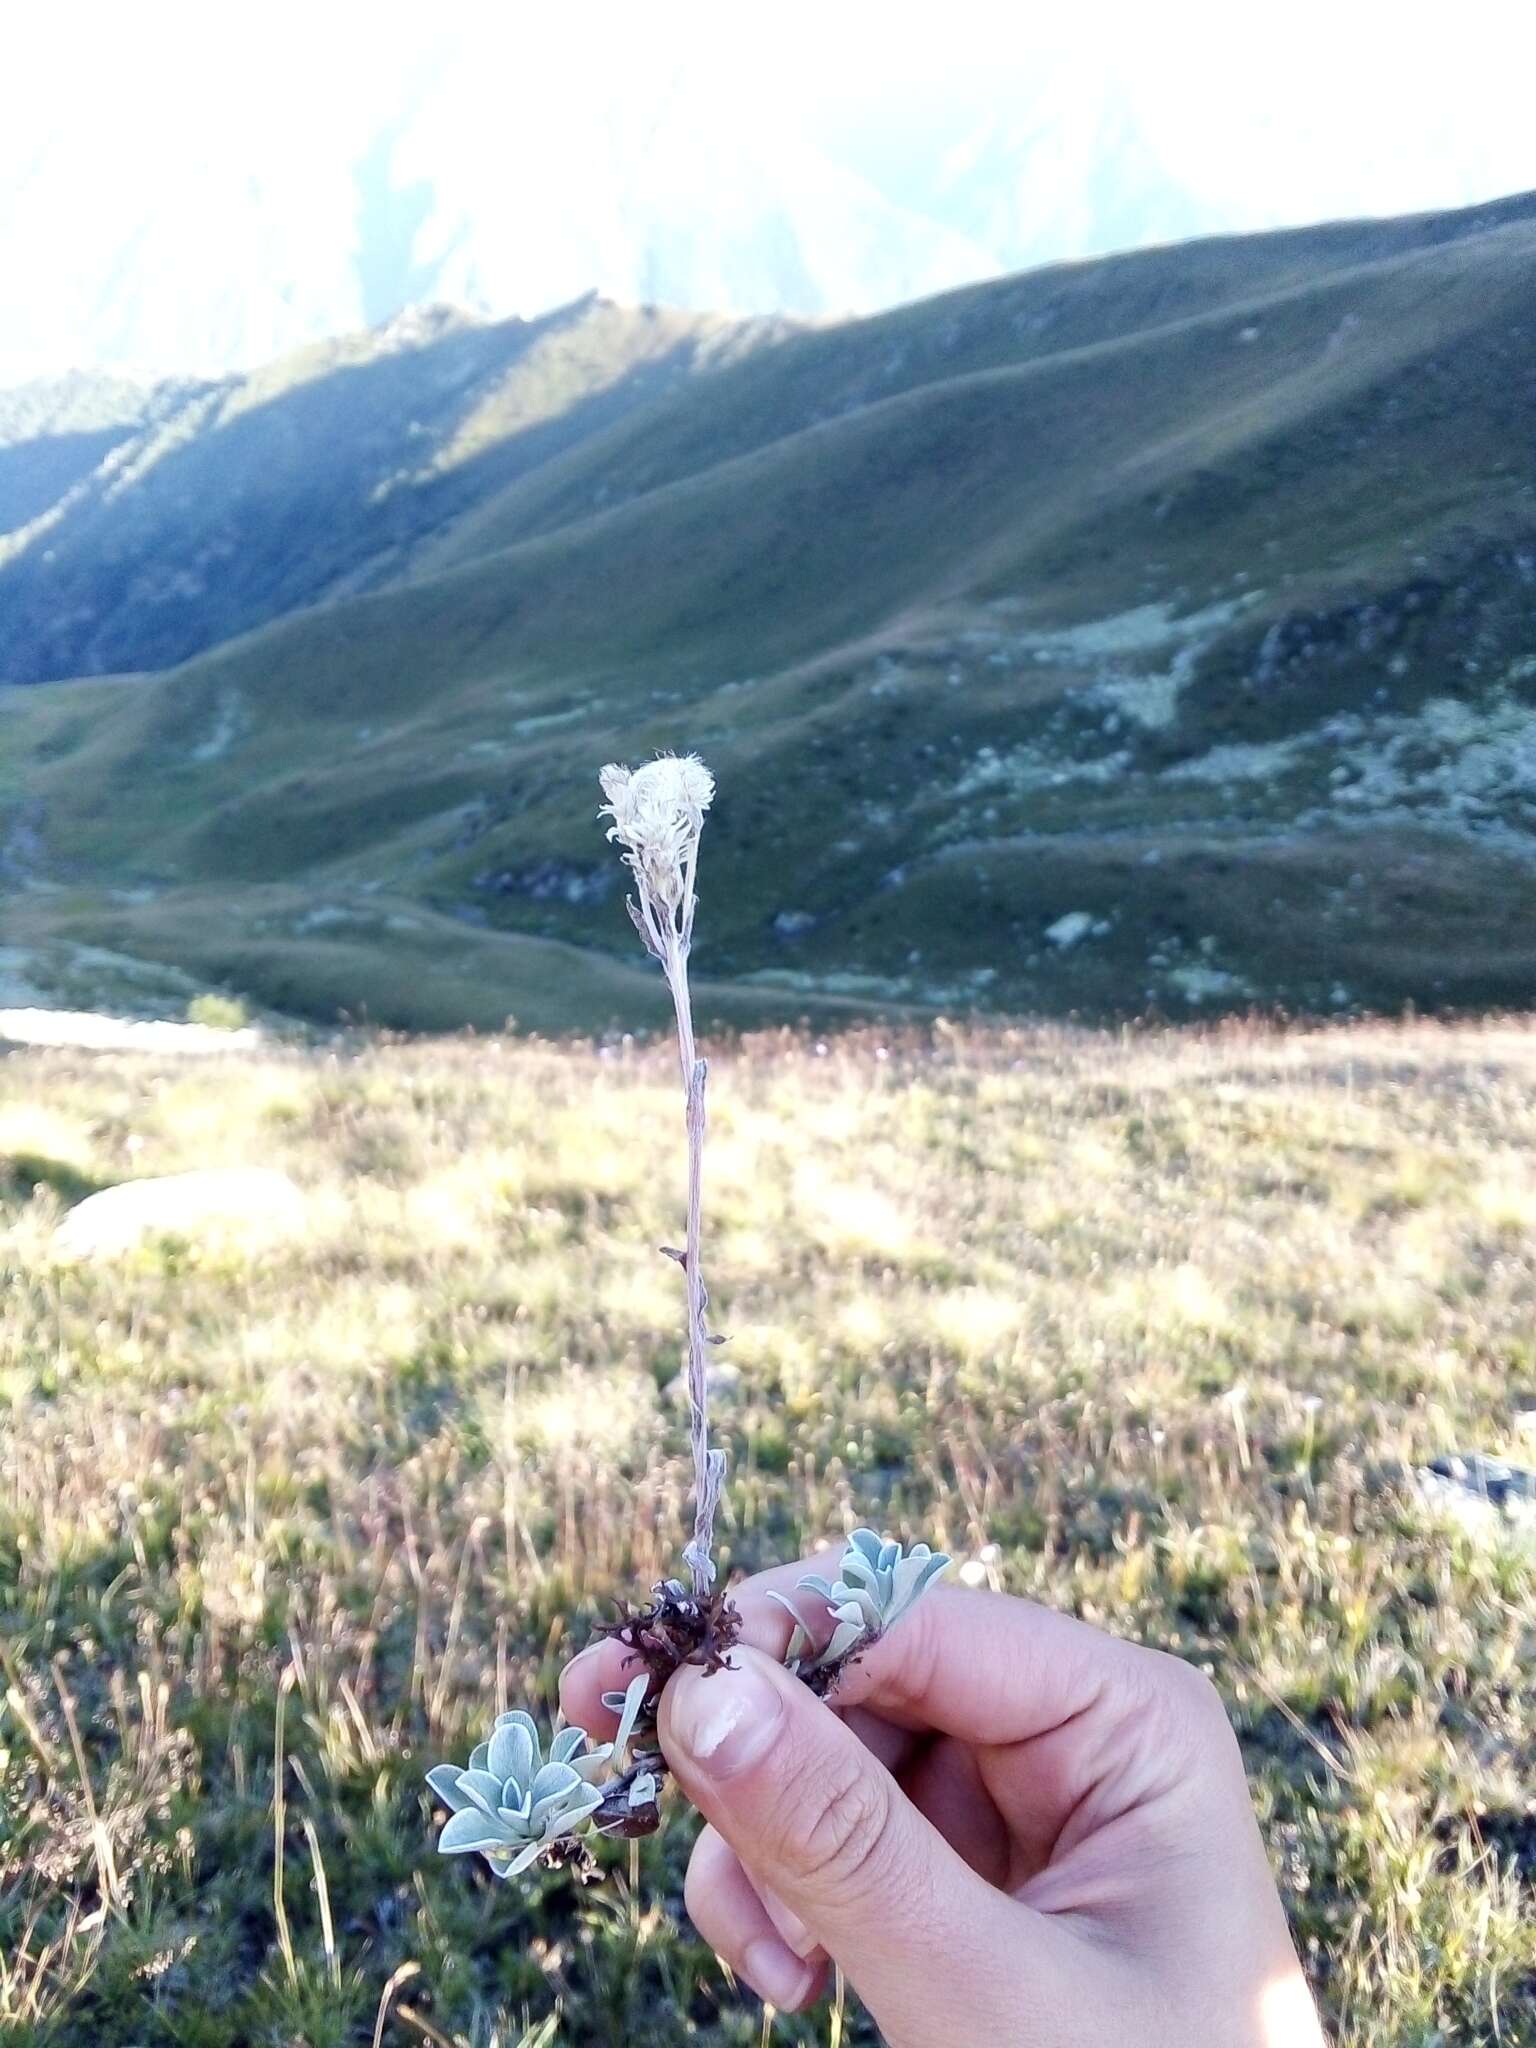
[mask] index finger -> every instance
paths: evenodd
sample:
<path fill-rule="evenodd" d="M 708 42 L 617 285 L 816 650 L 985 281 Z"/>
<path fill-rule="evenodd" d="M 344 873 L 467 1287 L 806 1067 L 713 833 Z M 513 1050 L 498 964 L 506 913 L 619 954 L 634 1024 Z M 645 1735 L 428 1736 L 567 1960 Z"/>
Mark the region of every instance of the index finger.
<path fill-rule="evenodd" d="M 832 1696 L 838 1708 L 867 1707 L 901 1726 L 934 1730 L 982 1747 L 998 1747 L 1036 1740 L 1106 1704 L 1119 1714 L 1159 1694 L 1158 1674 L 1179 1672 L 1177 1662 L 1024 1599 L 944 1584 L 934 1587 L 889 1631 L 849 1662 Z"/>
<path fill-rule="evenodd" d="M 934 1730 L 973 1744 L 1002 1746 L 1036 1739 L 1078 1718 L 1112 1692 L 1119 1707 L 1152 1696 L 1163 1659 L 1077 1620 L 1019 1598 L 943 1584 L 931 1588 L 897 1625 L 847 1664 L 830 1699 L 840 1711 L 863 1707 L 908 1730 Z M 731 1591 L 742 1616 L 742 1640 L 782 1661 L 794 1624 L 773 1594 L 793 1600 L 815 1642 L 831 1632 L 825 1606 L 813 1593 L 798 1593 L 798 1580 L 810 1570 L 832 1578 L 840 1549 L 830 1547 L 810 1557 L 763 1571 Z M 602 1703 L 602 1693 L 622 1690 L 637 1668 L 636 1653 L 609 1637 L 584 1650 L 561 1674 L 561 1710 L 599 1740 L 613 1734 L 617 1719 Z"/>

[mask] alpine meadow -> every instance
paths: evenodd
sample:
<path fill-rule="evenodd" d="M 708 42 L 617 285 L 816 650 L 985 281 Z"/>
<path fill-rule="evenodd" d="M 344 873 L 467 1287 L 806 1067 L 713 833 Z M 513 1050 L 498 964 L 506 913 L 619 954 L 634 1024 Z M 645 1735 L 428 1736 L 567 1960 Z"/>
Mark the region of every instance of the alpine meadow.
<path fill-rule="evenodd" d="M 424 305 L 250 371 L 145 382 L 82 370 L 0 394 L 0 2033 L 24 2048 L 878 2048 L 880 2033 L 841 1974 L 810 2011 L 775 2011 L 694 1932 L 683 1897 L 696 1820 L 658 1713 L 663 1681 L 732 1647 L 742 1577 L 850 1541 L 819 1588 L 830 1640 L 796 1630 L 783 1665 L 821 1696 L 938 1577 L 1042 1603 L 1207 1673 L 1232 1719 L 1273 1874 L 1333 2048 L 1536 2048 L 1536 193 L 1453 211 L 1218 237 L 1023 272 L 855 319 L 717 315 L 583 299 L 520 319 Z M 560 1674 L 602 1635 L 645 1650 L 612 1745 L 557 1727 Z"/>

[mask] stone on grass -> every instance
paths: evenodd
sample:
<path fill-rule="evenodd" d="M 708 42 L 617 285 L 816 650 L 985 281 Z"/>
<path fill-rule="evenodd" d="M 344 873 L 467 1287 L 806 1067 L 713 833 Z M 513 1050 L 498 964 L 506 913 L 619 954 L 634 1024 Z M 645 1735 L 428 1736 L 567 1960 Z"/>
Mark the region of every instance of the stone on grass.
<path fill-rule="evenodd" d="M 35 1008 L 0 1009 L 0 1041 L 36 1046 L 181 1055 L 216 1054 L 253 1049 L 260 1041 L 259 1033 L 249 1026 L 226 1030 L 198 1023 L 122 1018 L 91 1012 L 57 1011 Z"/>
<path fill-rule="evenodd" d="M 1536 1544 L 1536 1471 L 1476 1452 L 1445 1454 L 1414 1470 L 1414 1481 L 1420 1500 L 1474 1537 L 1514 1540 L 1524 1544 Z"/>
<path fill-rule="evenodd" d="M 1062 915 L 1047 927 L 1044 935 L 1051 944 L 1064 950 L 1077 944 L 1093 932 L 1095 921 L 1093 914 L 1086 911 L 1074 911 Z"/>
<path fill-rule="evenodd" d="M 69 1211 L 53 1235 L 54 1250 L 66 1258 L 112 1257 L 150 1238 L 165 1236 L 196 1238 L 211 1235 L 278 1236 L 299 1228 L 306 1210 L 302 1192 L 286 1174 L 271 1168 L 231 1167 L 198 1170 L 125 1182 L 90 1196 Z"/>

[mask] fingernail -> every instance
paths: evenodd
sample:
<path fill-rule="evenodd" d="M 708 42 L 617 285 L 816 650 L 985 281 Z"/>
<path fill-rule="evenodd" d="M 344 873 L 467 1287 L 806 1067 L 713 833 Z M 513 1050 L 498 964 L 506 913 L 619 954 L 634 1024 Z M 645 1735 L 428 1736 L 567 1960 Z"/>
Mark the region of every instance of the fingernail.
<path fill-rule="evenodd" d="M 817 1938 L 800 1918 L 768 1887 L 758 1886 L 759 1895 L 770 1918 L 790 1949 L 802 1959 L 809 1959 L 821 1948 Z"/>
<path fill-rule="evenodd" d="M 684 1666 L 667 1690 L 665 1732 L 669 1748 L 680 1749 L 698 1772 L 717 1780 L 728 1779 L 758 1762 L 772 1748 L 784 1710 L 782 1699 L 770 1677 L 757 1666 L 751 1656 L 734 1653 L 722 1669 L 712 1673 Z"/>
<path fill-rule="evenodd" d="M 815 1979 L 815 1970 L 770 1936 L 761 1936 L 748 1946 L 741 1959 L 741 1973 L 766 2003 L 787 2010 L 795 2009 L 807 1995 Z"/>

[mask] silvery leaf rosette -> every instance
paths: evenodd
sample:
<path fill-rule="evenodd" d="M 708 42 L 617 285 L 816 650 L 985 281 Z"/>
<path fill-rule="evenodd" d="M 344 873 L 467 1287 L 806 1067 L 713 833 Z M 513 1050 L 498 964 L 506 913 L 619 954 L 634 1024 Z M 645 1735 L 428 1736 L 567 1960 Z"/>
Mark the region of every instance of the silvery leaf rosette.
<path fill-rule="evenodd" d="M 545 1758 L 537 1723 L 521 1709 L 499 1715 L 489 1738 L 476 1747 L 466 1768 L 443 1764 L 427 1772 L 427 1783 L 451 1813 L 436 1844 L 443 1854 L 481 1853 L 497 1876 L 509 1878 L 529 1867 L 543 1852 L 581 1835 L 621 1789 L 626 1803 L 638 1806 L 656 1795 L 654 1777 L 644 1769 L 625 1774 L 615 1772 L 632 1735 L 650 1681 L 641 1673 L 624 1693 L 620 1725 L 613 1742 L 593 1746 L 580 1727 L 567 1727 L 554 1734 Z"/>
<path fill-rule="evenodd" d="M 784 1660 L 799 1675 L 826 1670 L 883 1635 L 902 1618 L 951 1562 L 949 1556 L 920 1543 L 907 1550 L 897 1540 L 881 1538 L 874 1530 L 859 1528 L 852 1533 L 838 1565 L 838 1578 L 831 1582 L 816 1574 L 806 1574 L 796 1584 L 825 1602 L 834 1624 L 832 1636 L 820 1654 L 810 1655 L 811 1637 L 790 1601 L 777 1593 L 769 1595 L 789 1612 L 797 1625 Z"/>

